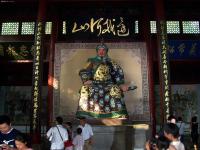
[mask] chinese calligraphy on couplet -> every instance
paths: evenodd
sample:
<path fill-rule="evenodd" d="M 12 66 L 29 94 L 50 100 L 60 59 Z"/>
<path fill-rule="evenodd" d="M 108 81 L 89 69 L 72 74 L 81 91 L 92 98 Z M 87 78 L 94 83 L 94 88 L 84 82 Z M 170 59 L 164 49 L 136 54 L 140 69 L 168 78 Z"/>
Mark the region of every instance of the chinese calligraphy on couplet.
<path fill-rule="evenodd" d="M 168 47 L 167 38 L 166 25 L 165 21 L 160 21 L 160 27 L 161 31 L 160 29 L 161 41 L 160 40 L 161 44 L 161 60 L 160 58 L 161 64 L 161 70 L 162 70 L 161 74 L 163 82 L 163 87 L 162 87 L 164 95 L 163 93 L 163 100 L 165 112 L 165 118 L 168 118 L 170 111 L 170 105 L 169 107 L 170 99 L 170 92 L 169 83 L 170 85 L 169 80 L 169 67 L 168 62 L 169 64 L 168 53 Z M 171 49 L 169 50 L 173 51 L 173 49 Z"/>
<path fill-rule="evenodd" d="M 37 130 L 36 129 L 38 125 L 39 115 L 39 106 L 40 100 L 39 102 L 40 96 L 40 71 L 41 61 L 40 61 L 42 56 L 41 55 L 41 44 L 42 28 L 42 22 L 38 22 L 36 35 L 35 48 L 34 54 L 33 67 L 33 91 L 32 89 L 33 95 L 33 103 L 32 110 L 33 108 L 32 120 L 33 130 Z"/>

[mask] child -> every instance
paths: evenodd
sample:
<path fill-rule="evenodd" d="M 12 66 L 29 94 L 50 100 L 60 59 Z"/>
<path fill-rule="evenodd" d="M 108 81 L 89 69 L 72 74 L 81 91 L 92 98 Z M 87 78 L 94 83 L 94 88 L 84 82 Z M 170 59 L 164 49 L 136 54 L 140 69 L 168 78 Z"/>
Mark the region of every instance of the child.
<path fill-rule="evenodd" d="M 15 144 L 17 148 L 17 150 L 34 150 L 30 148 L 29 149 L 27 145 L 28 141 L 23 134 L 18 134 L 15 139 Z"/>
<path fill-rule="evenodd" d="M 84 140 L 82 134 L 81 136 L 82 130 L 81 128 L 77 128 L 77 134 L 73 140 L 74 150 L 83 150 L 84 144 Z"/>

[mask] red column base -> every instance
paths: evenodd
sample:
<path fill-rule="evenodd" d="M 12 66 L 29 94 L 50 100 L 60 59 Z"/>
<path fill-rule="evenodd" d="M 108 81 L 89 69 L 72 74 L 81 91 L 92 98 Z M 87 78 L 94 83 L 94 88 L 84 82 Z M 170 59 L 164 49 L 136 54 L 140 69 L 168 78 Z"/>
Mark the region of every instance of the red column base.
<path fill-rule="evenodd" d="M 40 133 L 34 133 L 31 135 L 32 139 L 32 144 L 40 144 L 41 138 L 41 137 Z"/>

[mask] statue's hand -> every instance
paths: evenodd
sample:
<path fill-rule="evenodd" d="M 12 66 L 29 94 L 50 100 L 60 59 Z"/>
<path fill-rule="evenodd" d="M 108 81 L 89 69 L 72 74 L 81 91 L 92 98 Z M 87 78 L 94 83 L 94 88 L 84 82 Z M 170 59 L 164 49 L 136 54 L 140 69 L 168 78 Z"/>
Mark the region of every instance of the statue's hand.
<path fill-rule="evenodd" d="M 84 81 L 84 85 L 91 85 L 92 84 L 92 80 L 89 80 L 85 82 Z"/>
<path fill-rule="evenodd" d="M 125 84 L 121 84 L 123 85 L 120 85 L 121 90 L 124 92 L 128 91 L 129 85 Z"/>
<path fill-rule="evenodd" d="M 138 87 L 133 85 L 127 84 L 123 84 L 121 85 L 120 86 L 121 90 L 124 92 L 132 90 L 134 90 Z"/>

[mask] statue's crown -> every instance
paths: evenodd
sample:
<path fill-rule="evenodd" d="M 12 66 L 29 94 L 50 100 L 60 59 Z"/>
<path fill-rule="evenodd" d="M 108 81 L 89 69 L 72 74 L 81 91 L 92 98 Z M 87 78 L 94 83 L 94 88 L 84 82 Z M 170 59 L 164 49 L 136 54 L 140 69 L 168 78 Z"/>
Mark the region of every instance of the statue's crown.
<path fill-rule="evenodd" d="M 102 43 L 99 45 L 97 45 L 96 50 L 97 51 L 101 48 L 106 49 L 104 50 L 108 51 L 108 48 L 106 44 Z"/>

